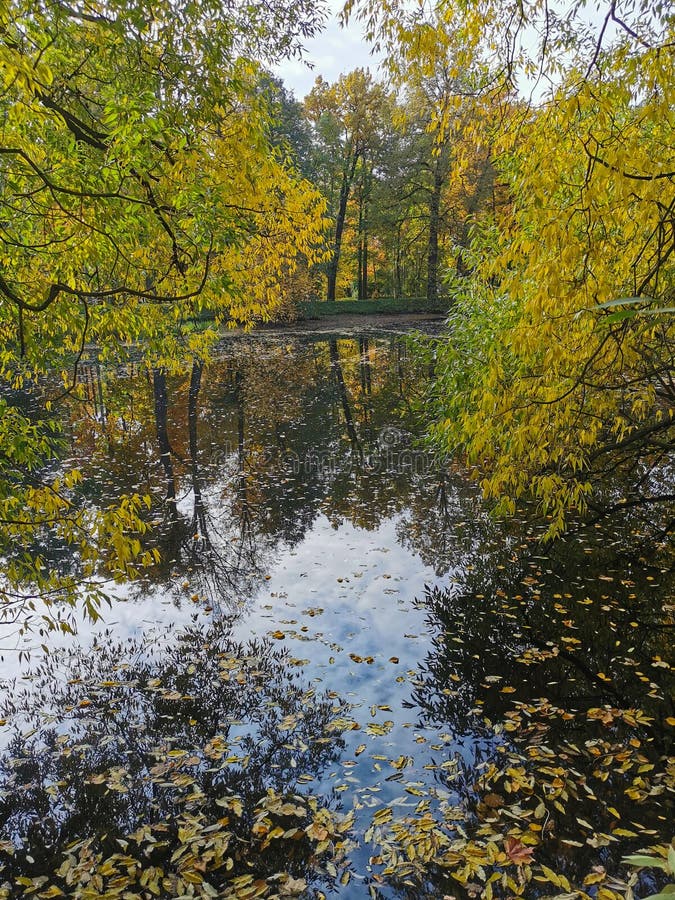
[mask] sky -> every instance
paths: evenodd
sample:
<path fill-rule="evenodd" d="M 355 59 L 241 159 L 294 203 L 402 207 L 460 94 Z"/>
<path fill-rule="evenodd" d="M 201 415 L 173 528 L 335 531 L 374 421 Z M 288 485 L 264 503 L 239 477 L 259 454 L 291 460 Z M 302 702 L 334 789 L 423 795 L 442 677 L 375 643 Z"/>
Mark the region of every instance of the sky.
<path fill-rule="evenodd" d="M 331 11 L 330 18 L 324 30 L 315 38 L 306 42 L 306 51 L 302 59 L 287 60 L 276 68 L 276 74 L 282 78 L 287 88 L 292 90 L 298 100 L 302 100 L 312 88 L 316 78 L 320 73 L 326 81 L 335 82 L 341 73 L 346 73 L 358 67 L 369 68 L 374 74 L 377 69 L 377 59 L 372 56 L 366 41 L 363 39 L 361 25 L 353 20 L 347 29 L 341 28 L 338 21 L 338 14 L 343 4 L 343 0 L 329 0 L 328 6 Z M 307 62 L 312 63 L 314 68 L 308 68 Z"/>
<path fill-rule="evenodd" d="M 354 17 L 347 28 L 342 28 L 339 23 L 339 13 L 344 4 L 344 0 L 325 0 L 331 14 L 323 31 L 313 39 L 306 42 L 303 58 L 287 60 L 276 67 L 275 72 L 295 95 L 301 101 L 312 88 L 318 74 L 331 83 L 337 80 L 340 74 L 349 72 L 358 67 L 369 68 L 375 75 L 378 71 L 378 62 L 381 56 L 373 56 L 364 38 L 361 24 Z M 594 0 L 575 12 L 576 22 L 598 33 L 602 27 L 603 16 L 598 6 L 603 0 Z M 528 78 L 521 70 L 519 74 L 520 94 L 530 100 L 540 100 L 550 88 L 548 79 Z M 526 29 L 522 38 L 527 49 L 536 55 L 538 39 L 534 30 Z M 551 7 L 562 20 L 569 11 L 569 0 L 552 0 Z M 605 46 L 617 35 L 617 28 L 612 22 L 605 30 Z"/>

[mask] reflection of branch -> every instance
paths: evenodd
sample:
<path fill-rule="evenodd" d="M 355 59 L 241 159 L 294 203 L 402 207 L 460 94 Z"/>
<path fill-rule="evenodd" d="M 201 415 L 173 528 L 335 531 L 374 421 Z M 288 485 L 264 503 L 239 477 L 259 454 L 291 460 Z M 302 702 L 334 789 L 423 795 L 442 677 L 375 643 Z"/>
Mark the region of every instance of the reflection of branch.
<path fill-rule="evenodd" d="M 187 568 L 201 583 L 201 590 L 209 597 L 227 602 L 242 595 L 242 582 L 252 580 L 261 574 L 260 555 L 247 496 L 244 445 L 244 406 L 241 388 L 244 377 L 237 373 L 239 452 L 239 467 L 235 495 L 232 499 L 232 512 L 236 519 L 233 530 L 238 534 L 239 539 L 231 537 L 229 524 L 211 514 L 205 503 L 199 464 L 198 406 L 202 383 L 203 363 L 195 358 L 192 365 L 188 394 L 188 412 L 187 419 L 189 452 L 188 471 L 193 494 L 193 510 L 191 518 L 180 514 L 176 505 L 176 482 L 167 430 L 169 400 L 165 374 L 159 369 L 154 374 L 155 410 L 160 457 L 168 482 L 167 493 L 169 520 L 162 550 L 163 558 Z"/>
<path fill-rule="evenodd" d="M 558 645 L 558 651 L 557 656 L 568 661 L 571 665 L 585 675 L 586 679 L 590 682 L 602 688 L 602 691 L 611 694 L 626 707 L 628 704 L 628 700 L 618 692 L 614 685 L 604 681 L 581 659 Z M 550 644 L 535 637 L 529 631 L 528 636 L 528 640 L 541 650 L 550 651 Z M 528 624 L 529 630 L 534 627 L 529 620 L 529 616 L 525 615 L 525 620 Z"/>
<path fill-rule="evenodd" d="M 591 525 L 608 516 L 615 512 L 637 507 L 655 505 L 662 503 L 668 503 L 675 502 L 675 494 L 660 494 L 660 495 L 637 498 L 633 500 L 623 500 L 611 506 L 604 508 L 590 500 L 587 500 L 588 505 L 598 513 L 597 517 L 584 523 L 587 526 Z"/>
<path fill-rule="evenodd" d="M 326 767 L 338 759 L 345 743 L 341 736 L 328 735 L 328 725 L 335 716 L 334 699 L 309 689 L 311 684 L 288 665 L 288 654 L 272 647 L 269 641 L 241 643 L 232 639 L 230 623 L 211 624 L 207 627 L 182 630 L 178 641 L 165 641 L 155 659 L 150 644 L 142 640 L 101 646 L 101 652 L 80 655 L 73 653 L 44 667 L 36 689 L 4 703 L 21 709 L 39 733 L 15 734 L 0 757 L 0 788 L 3 832 L 17 838 L 16 854 L 3 854 L 3 875 L 11 880 L 27 871 L 36 876 L 52 875 L 54 862 L 76 840 L 98 839 L 103 858 L 139 825 L 150 835 L 144 850 L 140 839 L 129 846 L 138 873 L 154 848 L 177 860 L 182 842 L 180 828 L 185 821 L 185 798 L 190 791 L 198 792 L 200 813 L 214 823 L 224 812 L 216 804 L 225 794 L 242 798 L 244 813 L 233 818 L 228 830 L 236 848 L 248 847 L 249 853 L 232 852 L 231 864 L 210 872 L 215 886 L 226 895 L 228 882 L 255 865 L 257 874 L 267 877 L 282 867 L 276 840 L 269 851 L 248 843 L 252 814 L 269 789 L 302 794 L 299 773 L 311 773 L 319 782 Z M 290 860 L 310 877 L 313 862 L 312 845 L 295 839 L 284 846 Z M 51 693 L 52 723 L 46 726 L 40 714 L 42 698 Z M 121 770 L 128 791 L 111 790 L 103 781 L 111 779 Z M 286 714 L 298 722 L 295 739 L 279 724 Z M 234 664 L 238 678 L 226 681 L 221 664 L 223 657 Z M 244 730 L 244 742 L 230 741 L 232 724 L 236 719 Z M 246 746 L 247 762 L 222 759 L 229 752 L 238 753 Z M 172 751 L 175 745 L 197 757 L 196 765 Z M 153 829 L 162 834 L 162 844 L 154 844 Z M 90 689 L 113 677 L 104 690 Z"/>

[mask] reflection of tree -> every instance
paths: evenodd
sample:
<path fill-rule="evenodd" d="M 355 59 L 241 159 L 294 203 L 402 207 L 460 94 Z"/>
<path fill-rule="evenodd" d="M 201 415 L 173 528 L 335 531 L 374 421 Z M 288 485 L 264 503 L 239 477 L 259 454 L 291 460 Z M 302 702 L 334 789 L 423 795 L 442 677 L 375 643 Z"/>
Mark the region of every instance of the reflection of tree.
<path fill-rule="evenodd" d="M 410 484 L 407 472 L 386 464 L 378 440 L 381 429 L 396 420 L 400 400 L 392 389 L 395 373 L 389 362 L 392 350 L 387 344 L 330 338 L 325 341 L 299 342 L 282 350 L 268 344 L 243 345 L 229 357 L 242 377 L 247 417 L 246 471 L 255 496 L 259 530 L 271 531 L 292 545 L 298 542 L 319 513 L 324 513 L 335 525 L 346 518 L 360 527 L 375 528 L 404 504 Z M 369 387 L 368 394 L 361 390 L 361 376 Z M 361 350 L 367 351 L 366 376 Z M 280 384 L 286 390 L 287 397 L 280 393 Z"/>
<path fill-rule="evenodd" d="M 159 544 L 162 560 L 156 572 L 170 580 L 180 574 L 190 573 L 192 590 L 199 590 L 213 603 L 229 603 L 252 591 L 255 583 L 264 574 L 263 549 L 255 529 L 248 500 L 247 476 L 245 470 L 245 422 L 241 375 L 236 373 L 233 390 L 236 405 L 237 439 L 237 469 L 230 503 L 225 505 L 216 497 L 216 512 L 211 511 L 204 489 L 200 462 L 198 429 L 200 397 L 204 367 L 200 360 L 195 359 L 192 364 L 187 399 L 188 462 L 185 475 L 192 497 L 192 514 L 190 518 L 180 512 L 176 501 L 175 480 L 167 429 L 167 414 L 169 406 L 165 379 L 160 379 L 159 392 L 155 373 L 155 404 L 156 426 L 161 461 L 167 480 L 167 519 L 160 535 Z"/>
<path fill-rule="evenodd" d="M 588 542 L 570 542 L 556 546 L 546 558 L 538 554 L 536 541 L 520 555 L 504 553 L 496 566 L 494 558 L 486 567 L 478 564 L 463 576 L 463 583 L 450 592 L 437 589 L 427 592 L 424 602 L 430 613 L 428 622 L 436 634 L 434 654 L 424 664 L 424 687 L 415 699 L 432 717 L 450 720 L 458 733 L 472 728 L 472 710 L 480 700 L 480 712 L 495 722 L 512 706 L 510 695 L 500 693 L 500 685 L 518 684 L 517 700 L 527 703 L 544 696 L 557 707 L 583 710 L 608 704 L 624 708 L 646 707 L 655 716 L 668 696 L 668 667 L 652 667 L 652 661 L 669 655 L 670 628 L 661 597 L 650 586 L 650 568 L 642 572 L 642 592 L 633 580 L 603 573 L 614 570 L 608 557 L 589 566 Z M 649 669 L 653 690 L 645 695 L 644 683 L 634 673 Z M 440 690 L 453 682 L 461 686 L 449 696 Z M 492 678 L 497 688 L 487 689 Z"/>
<path fill-rule="evenodd" d="M 332 371 L 336 386 L 337 393 L 344 418 L 344 425 L 350 440 L 352 449 L 352 454 L 358 458 L 362 458 L 363 452 L 354 423 L 349 397 L 346 387 L 336 339 L 332 338 L 329 341 L 329 348 Z"/>
<path fill-rule="evenodd" d="M 184 841 L 180 832 L 194 820 L 216 825 L 228 814 L 234 868 L 209 875 L 213 885 L 252 870 L 259 879 L 280 871 L 309 876 L 312 850 L 307 840 L 276 840 L 258 857 L 249 843 L 255 810 L 270 789 L 282 797 L 302 793 L 302 781 L 312 781 L 341 753 L 343 741 L 326 730 L 341 706 L 333 699 L 317 696 L 285 653 L 264 641 L 242 645 L 233 640 L 226 625 L 214 624 L 206 632 L 196 629 L 180 634 L 175 644 L 157 649 L 134 645 L 96 647 L 90 654 L 72 661 L 68 681 L 52 699 L 56 721 L 31 738 L 15 737 L 0 760 L 0 839 L 11 840 L 19 849 L 14 857 L 0 850 L 0 872 L 4 878 L 49 874 L 59 863 L 66 845 L 94 837 L 105 856 L 120 851 L 119 841 L 139 828 L 149 828 L 160 840 L 155 849 L 131 842 L 121 845 L 145 867 L 158 864 L 168 872 L 175 867 L 170 859 Z M 53 690 L 55 667 L 48 662 L 41 682 L 11 704 L 17 709 L 24 705 L 39 727 L 43 689 Z M 228 808 L 231 797 L 241 802 Z"/>
<path fill-rule="evenodd" d="M 649 588 L 655 568 L 635 563 L 630 569 L 586 534 L 583 540 L 558 544 L 545 556 L 533 537 L 486 562 L 478 558 L 454 590 L 428 589 L 422 601 L 427 610 L 433 649 L 418 669 L 411 701 L 423 724 L 446 724 L 458 744 L 473 747 L 474 757 L 464 761 L 465 771 L 451 786 L 463 796 L 468 818 L 495 829 L 507 829 L 515 818 L 500 819 L 500 810 L 516 803 L 532 812 L 541 803 L 546 805 L 545 841 L 535 858 L 572 879 L 582 877 L 599 861 L 593 831 L 610 834 L 622 822 L 639 822 L 634 836 L 651 827 L 657 835 L 672 812 L 664 783 L 664 759 L 670 744 L 665 718 L 673 715 L 673 677 L 667 661 L 672 655 L 672 613 L 667 606 L 667 587 Z M 476 765 L 481 759 L 502 771 L 522 769 L 528 784 L 520 795 L 510 775 L 495 775 L 480 788 Z M 564 839 L 579 839 L 577 822 L 591 822 L 589 841 L 572 855 Z M 607 839 L 608 849 L 602 864 L 615 867 L 625 849 Z"/>
<path fill-rule="evenodd" d="M 437 500 L 428 493 L 429 472 L 416 470 L 418 459 L 406 437 L 414 426 L 407 400 L 425 373 L 397 339 L 361 339 L 285 340 L 230 339 L 222 356 L 205 366 L 196 361 L 184 374 L 169 374 L 158 370 L 148 376 L 104 380 L 103 393 L 108 414 L 105 423 L 94 418 L 73 426 L 75 456 L 82 450 L 86 502 L 115 501 L 118 491 L 137 491 L 152 498 L 150 517 L 154 524 L 146 539 L 161 550 L 162 562 L 144 577 L 143 585 L 158 581 L 178 593 L 186 580 L 191 591 L 206 595 L 211 603 L 240 599 L 255 590 L 279 542 L 296 545 L 321 513 L 336 526 L 345 520 L 370 530 L 411 504 L 417 508 L 416 540 L 430 559 L 439 559 L 434 546 L 447 538 L 451 528 L 439 528 L 434 516 Z M 402 439 L 392 446 L 381 441 L 382 428 L 395 427 Z"/>
<path fill-rule="evenodd" d="M 153 372 L 153 384 L 154 410 L 157 440 L 160 456 L 160 461 L 164 472 L 166 483 L 166 495 L 167 505 L 175 516 L 175 505 L 176 491 L 175 476 L 172 458 L 172 452 L 168 437 L 167 418 L 169 402 L 167 392 L 166 373 L 163 369 L 155 368 Z"/>
<path fill-rule="evenodd" d="M 361 337 L 359 342 L 361 391 L 365 395 L 372 393 L 372 368 L 370 348 L 370 340 L 366 337 Z"/>
<path fill-rule="evenodd" d="M 450 467 L 448 463 L 437 458 L 428 451 L 420 451 L 415 458 L 419 462 L 416 490 L 410 492 L 407 507 L 397 527 L 398 539 L 402 545 L 420 556 L 424 563 L 433 568 L 439 576 L 455 569 L 461 570 L 468 566 L 480 565 L 480 561 L 490 556 L 497 540 L 497 529 L 486 513 L 476 486 L 468 482 L 464 473 Z M 503 528 L 498 539 L 503 542 Z"/>

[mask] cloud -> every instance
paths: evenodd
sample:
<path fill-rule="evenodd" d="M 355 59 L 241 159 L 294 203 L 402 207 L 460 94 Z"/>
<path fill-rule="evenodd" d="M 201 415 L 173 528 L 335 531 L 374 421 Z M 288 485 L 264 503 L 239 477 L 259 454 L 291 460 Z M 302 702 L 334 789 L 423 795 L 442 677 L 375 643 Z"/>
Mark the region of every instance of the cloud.
<path fill-rule="evenodd" d="M 325 28 L 319 35 L 307 42 L 306 51 L 302 60 L 288 60 L 276 67 L 275 72 L 298 99 L 302 99 L 311 89 L 318 74 L 331 83 L 336 81 L 340 75 L 358 68 L 369 68 L 373 73 L 377 73 L 380 57 L 374 57 L 358 23 L 352 21 L 347 28 L 341 28 L 338 19 L 338 12 L 343 4 L 337 0 L 330 4 L 332 10 L 330 18 Z"/>

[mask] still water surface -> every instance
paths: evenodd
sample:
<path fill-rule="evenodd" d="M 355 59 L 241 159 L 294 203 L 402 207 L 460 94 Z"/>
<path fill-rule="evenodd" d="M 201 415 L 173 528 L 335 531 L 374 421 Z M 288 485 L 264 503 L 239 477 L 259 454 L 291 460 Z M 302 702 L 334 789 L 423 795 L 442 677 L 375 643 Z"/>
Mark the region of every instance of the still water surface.
<path fill-rule="evenodd" d="M 438 459 L 417 442 L 415 407 L 430 373 L 399 334 L 229 339 L 207 368 L 194 364 L 179 375 L 135 370 L 103 372 L 94 362 L 83 370 L 89 401 L 74 408 L 68 425 L 70 451 L 60 464 L 80 467 L 85 502 L 104 505 L 129 492 L 151 497 L 149 545 L 159 547 L 163 561 L 120 589 L 101 623 L 78 622 L 78 637 L 53 638 L 48 658 L 33 644 L 31 659 L 18 665 L 16 652 L 3 655 L 9 749 L 0 763 L 0 837 L 19 848 L 18 856 L 0 858 L 11 877 L 44 873 L 69 841 L 97 835 L 102 842 L 235 794 L 253 807 L 266 790 L 316 797 L 334 812 L 354 813 L 348 871 L 313 865 L 311 853 L 247 860 L 258 878 L 286 866 L 313 891 L 346 898 L 471 896 L 430 861 L 399 876 L 387 872 L 388 822 L 428 814 L 445 828 L 491 827 L 493 808 L 511 799 L 492 789 L 487 807 L 476 788 L 482 773 L 514 751 L 517 725 L 532 745 L 548 748 L 549 766 L 572 766 L 587 789 L 556 794 L 555 773 L 537 790 L 560 801 L 543 816 L 519 807 L 524 823 L 547 837 L 536 857 L 573 879 L 598 864 L 614 872 L 621 852 L 668 838 L 672 779 L 647 784 L 637 811 L 631 765 L 619 776 L 599 740 L 615 727 L 617 743 L 635 740 L 644 764 L 661 773 L 672 730 L 671 575 L 660 561 L 624 554 L 624 532 L 584 530 L 546 553 L 528 525 L 490 520 L 467 473 L 451 461 Z M 184 783 L 166 768 L 163 787 L 148 775 L 159 747 L 194 766 Z M 216 775 L 204 768 L 203 750 L 225 745 L 228 768 Z M 50 563 L 75 572 L 78 564 L 65 547 L 46 547 Z M 118 785 L 106 793 L 86 788 L 104 771 Z M 527 897 L 551 894 L 551 885 L 532 884 Z M 519 812 L 493 828 L 502 840 Z M 640 710 L 644 723 L 606 711 Z M 626 821 L 627 835 L 620 842 L 611 832 Z"/>

